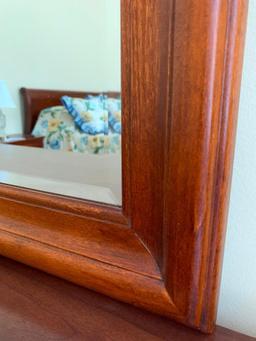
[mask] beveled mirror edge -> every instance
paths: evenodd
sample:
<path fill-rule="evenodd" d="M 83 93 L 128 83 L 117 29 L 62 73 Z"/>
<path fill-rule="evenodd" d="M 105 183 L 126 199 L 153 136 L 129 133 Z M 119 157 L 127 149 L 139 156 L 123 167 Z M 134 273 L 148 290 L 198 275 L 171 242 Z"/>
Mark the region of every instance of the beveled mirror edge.
<path fill-rule="evenodd" d="M 41 192 L 36 190 L 13 186 L 11 185 L 1 184 L 0 196 L 6 198 L 17 201 L 24 202 L 31 204 L 35 204 L 46 208 L 50 206 L 51 208 L 72 214 L 89 217 L 103 221 L 109 221 L 117 223 L 121 225 L 128 226 L 129 222 L 128 217 L 126 217 L 123 211 L 122 207 L 115 206 L 102 203 L 99 203 L 77 198 L 73 198 L 52 193 Z"/>
<path fill-rule="evenodd" d="M 213 221 L 207 229 L 200 225 L 202 235 L 212 234 L 208 246 L 201 240 L 195 240 L 191 246 L 196 254 L 202 256 L 205 251 L 210 256 L 195 268 L 193 276 L 180 284 L 180 289 L 188 300 L 180 304 L 176 291 L 171 288 L 165 273 L 144 239 L 140 237 L 140 229 L 133 224 L 131 209 L 131 229 L 122 227 L 119 223 L 112 223 L 107 216 L 101 221 L 96 218 L 102 214 L 100 210 L 91 218 L 74 214 L 64 213 L 53 207 L 48 210 L 40 205 L 41 199 L 30 204 L 21 202 L 28 192 L 13 188 L 12 194 L 8 197 L 9 186 L 1 186 L 0 191 L 0 253 L 6 256 L 43 270 L 118 299 L 170 317 L 189 326 L 210 333 L 214 326 L 221 257 L 219 252 L 223 245 L 224 222 L 227 209 L 232 153 L 234 138 L 235 119 L 237 108 L 243 45 L 245 29 L 247 0 L 229 0 L 226 18 L 230 25 L 228 47 L 232 47 L 232 54 L 226 50 L 225 81 L 222 87 L 215 90 L 222 95 L 225 91 L 225 100 L 219 114 L 219 118 L 223 122 L 222 135 L 218 137 L 219 155 L 214 177 L 219 176 L 224 180 L 215 186 L 212 194 L 215 202 L 210 213 L 219 217 L 220 221 Z M 193 5 L 192 26 L 197 24 L 194 20 L 194 13 L 209 13 L 217 16 L 216 25 L 223 25 L 220 0 L 215 3 L 202 1 L 195 3 L 179 0 L 179 8 L 190 10 Z M 157 32 L 160 12 L 155 11 L 156 2 L 144 5 L 144 10 L 140 12 L 142 26 L 151 18 L 157 18 L 152 24 L 152 31 Z M 132 13 L 139 4 L 128 0 L 122 0 L 122 11 L 126 24 L 135 27 L 138 23 Z M 175 18 L 176 12 L 175 1 L 166 2 L 159 0 L 158 5 L 163 8 L 168 5 Z M 206 287 L 202 282 L 198 285 L 202 271 L 207 274 Z M 185 32 L 180 32 L 177 38 L 180 43 L 186 39 Z M 169 252 L 174 258 L 164 260 L 174 265 L 177 256 Z M 170 247 L 169 240 L 163 239 L 164 248 Z M 179 227 L 172 229 L 172 234 L 179 234 Z M 127 62 L 131 61 L 131 53 L 124 56 Z M 198 302 L 192 295 L 196 292 L 200 298 Z M 170 155 L 175 158 L 175 150 L 169 150 Z M 141 32 L 138 27 L 138 40 L 145 38 L 140 36 Z M 197 19 L 208 21 L 210 19 L 201 17 Z M 130 84 L 125 75 L 123 81 Z M 70 244 L 65 238 L 71 236 Z M 36 195 L 30 191 L 31 199 Z M 132 75 L 140 81 L 139 75 Z M 128 100 L 131 109 L 131 95 Z M 173 278 L 177 285 L 179 278 Z M 157 225 L 154 233 L 159 233 Z M 172 268 L 171 277 L 176 272 Z M 161 238 L 168 238 L 166 233 Z M 172 206 L 167 209 L 172 212 Z M 59 246 L 60 241 L 64 246 Z"/>

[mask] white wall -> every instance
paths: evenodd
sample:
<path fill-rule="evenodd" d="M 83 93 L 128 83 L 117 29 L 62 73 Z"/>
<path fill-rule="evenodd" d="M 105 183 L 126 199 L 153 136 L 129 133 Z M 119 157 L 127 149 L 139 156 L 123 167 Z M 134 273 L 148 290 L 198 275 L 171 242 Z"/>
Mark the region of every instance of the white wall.
<path fill-rule="evenodd" d="M 98 91 L 120 91 L 120 0 L 45 0 L 41 1 L 31 0 L 0 0 L 0 21 L 1 25 L 0 34 L 1 49 L 0 58 L 0 79 L 5 79 L 8 83 L 12 95 L 17 105 L 17 110 L 5 110 L 7 116 L 7 133 L 20 133 L 22 127 L 18 89 L 23 86 L 37 88 Z"/>
<path fill-rule="evenodd" d="M 223 275 L 222 280 L 218 317 L 218 324 L 225 326 L 252 336 L 256 336 L 256 0 L 250 0 L 247 37 L 240 106 L 237 141 L 231 197 L 231 202 L 227 235 L 225 250 Z"/>

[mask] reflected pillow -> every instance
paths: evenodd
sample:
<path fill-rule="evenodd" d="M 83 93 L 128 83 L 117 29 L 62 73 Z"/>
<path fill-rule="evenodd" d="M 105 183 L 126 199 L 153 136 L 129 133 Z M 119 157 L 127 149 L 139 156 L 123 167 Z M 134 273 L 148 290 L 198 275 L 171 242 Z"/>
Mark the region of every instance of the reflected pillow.
<path fill-rule="evenodd" d="M 102 154 L 119 153 L 121 149 L 121 135 L 116 133 L 110 133 L 107 135 L 102 134 L 92 135 L 87 134 L 80 131 L 79 129 L 75 128 L 75 130 L 56 131 L 47 135 L 44 140 L 44 148 L 52 150 L 58 150 L 88 154 Z"/>
<path fill-rule="evenodd" d="M 81 131 L 91 135 L 102 134 L 108 134 L 108 112 L 105 108 L 105 104 L 104 103 L 105 97 L 101 95 L 102 96 L 89 96 L 85 99 L 79 98 L 74 98 L 67 96 L 62 96 L 61 100 L 63 104 L 73 118 L 76 125 Z"/>
<path fill-rule="evenodd" d="M 55 133 L 59 131 L 64 131 L 67 129 L 75 129 L 75 126 L 72 118 L 66 109 L 62 106 L 53 106 L 55 107 L 50 107 L 45 109 L 41 111 L 38 117 L 38 119 L 32 132 L 32 135 L 36 137 L 47 136 Z"/>
<path fill-rule="evenodd" d="M 121 134 L 122 127 L 122 123 L 121 121 L 122 117 L 121 112 L 121 99 L 109 98 L 105 100 L 106 102 L 106 107 L 108 111 L 109 117 L 108 116 L 109 124 L 109 125 L 113 131 L 114 132 L 120 134 Z"/>

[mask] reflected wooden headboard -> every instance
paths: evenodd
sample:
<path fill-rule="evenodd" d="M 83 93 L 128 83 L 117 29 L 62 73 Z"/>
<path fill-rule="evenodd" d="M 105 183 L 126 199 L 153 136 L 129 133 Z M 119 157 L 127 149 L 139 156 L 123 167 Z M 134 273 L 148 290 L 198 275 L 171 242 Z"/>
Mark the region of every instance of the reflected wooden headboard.
<path fill-rule="evenodd" d="M 53 106 L 61 105 L 60 98 L 65 95 L 73 97 L 81 97 L 83 98 L 88 95 L 98 95 L 99 93 L 92 92 L 78 91 L 56 90 L 47 90 L 35 89 L 21 88 L 20 91 L 22 102 L 23 107 L 24 127 L 24 133 L 30 135 L 36 122 L 39 114 L 42 109 Z M 114 97 L 115 98 L 120 96 L 120 92 L 103 92 L 110 97 Z"/>

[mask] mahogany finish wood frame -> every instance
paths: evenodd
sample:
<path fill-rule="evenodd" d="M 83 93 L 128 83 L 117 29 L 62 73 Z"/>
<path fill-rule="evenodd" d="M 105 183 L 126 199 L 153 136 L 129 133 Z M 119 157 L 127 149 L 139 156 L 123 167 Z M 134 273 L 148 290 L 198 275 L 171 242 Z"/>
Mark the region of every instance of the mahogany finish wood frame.
<path fill-rule="evenodd" d="M 0 253 L 4 255 L 118 299 L 166 316 L 205 332 L 211 332 L 214 326 L 228 198 L 238 102 L 247 5 L 247 0 L 177 0 L 122 0 L 122 47 L 123 145 L 123 207 L 121 208 L 22 189 L 4 185 L 0 185 Z"/>

